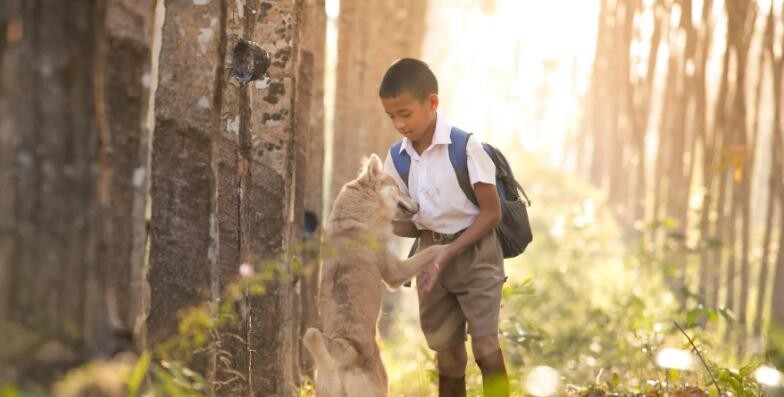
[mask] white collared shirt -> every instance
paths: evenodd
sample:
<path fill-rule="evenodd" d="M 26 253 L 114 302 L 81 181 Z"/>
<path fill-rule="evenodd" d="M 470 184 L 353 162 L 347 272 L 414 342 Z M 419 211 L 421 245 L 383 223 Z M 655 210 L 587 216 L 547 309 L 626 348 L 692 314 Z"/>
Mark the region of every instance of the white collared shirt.
<path fill-rule="evenodd" d="M 396 170 L 391 157 L 388 152 L 384 166 L 384 171 L 393 177 L 401 190 L 419 204 L 419 212 L 411 219 L 418 229 L 426 229 L 445 234 L 452 234 L 471 226 L 479 212 L 479 208 L 470 201 L 460 187 L 453 167 L 449 159 L 448 146 L 451 142 L 450 134 L 452 126 L 438 113 L 432 144 L 420 154 L 415 151 L 408 138 L 404 138 L 400 151 L 405 150 L 411 158 L 411 162 L 408 179 L 408 188 Z M 472 186 L 479 182 L 495 185 L 495 166 L 490 157 L 484 150 L 479 139 L 472 135 L 468 140 L 466 151 L 469 177 Z"/>

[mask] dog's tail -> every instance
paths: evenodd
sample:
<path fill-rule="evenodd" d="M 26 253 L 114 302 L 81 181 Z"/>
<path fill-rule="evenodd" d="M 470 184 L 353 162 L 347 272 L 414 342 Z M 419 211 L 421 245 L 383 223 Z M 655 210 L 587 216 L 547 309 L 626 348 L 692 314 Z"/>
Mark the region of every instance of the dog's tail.
<path fill-rule="evenodd" d="M 303 342 L 313 356 L 317 366 L 321 370 L 336 370 L 347 366 L 355 361 L 358 356 L 358 352 L 346 341 L 342 339 L 333 340 L 325 336 L 318 330 L 314 328 L 309 328 L 304 335 Z"/>

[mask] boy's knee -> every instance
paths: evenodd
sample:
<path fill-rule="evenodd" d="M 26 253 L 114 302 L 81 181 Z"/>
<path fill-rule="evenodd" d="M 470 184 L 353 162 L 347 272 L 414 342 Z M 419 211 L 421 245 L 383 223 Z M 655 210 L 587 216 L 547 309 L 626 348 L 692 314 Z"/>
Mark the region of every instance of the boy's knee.
<path fill-rule="evenodd" d="M 500 350 L 500 343 L 496 334 L 487 336 L 472 337 L 471 342 L 473 355 L 476 360 L 480 359 L 490 354 L 492 354 Z"/>
<path fill-rule="evenodd" d="M 444 350 L 436 352 L 436 356 L 439 374 L 455 378 L 464 376 L 467 363 L 467 353 L 464 344 L 460 344 Z"/>

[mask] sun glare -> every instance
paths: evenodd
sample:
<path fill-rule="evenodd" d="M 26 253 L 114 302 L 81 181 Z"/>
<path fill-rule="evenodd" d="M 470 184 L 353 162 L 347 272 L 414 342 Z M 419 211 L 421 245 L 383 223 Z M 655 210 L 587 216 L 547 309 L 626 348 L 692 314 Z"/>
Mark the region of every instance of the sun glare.
<path fill-rule="evenodd" d="M 657 365 L 662 368 L 665 368 L 681 370 L 690 370 L 693 368 L 694 360 L 692 354 L 685 350 L 670 348 L 664 348 L 657 353 L 656 360 Z"/>
<path fill-rule="evenodd" d="M 442 96 L 441 108 L 450 120 L 497 144 L 520 143 L 525 149 L 547 153 L 555 163 L 560 161 L 567 134 L 578 129 L 577 121 L 580 93 L 586 89 L 590 74 L 594 52 L 599 3 L 595 0 L 560 0 L 540 1 L 496 0 L 494 9 L 490 10 L 476 2 L 437 0 L 430 2 L 429 27 L 422 55 L 439 76 Z"/>
<path fill-rule="evenodd" d="M 776 387 L 782 385 L 782 375 L 779 371 L 774 368 L 769 367 L 765 366 L 760 366 L 755 372 L 755 377 L 757 381 L 761 384 L 772 387 Z"/>
<path fill-rule="evenodd" d="M 557 392 L 559 384 L 559 373 L 554 368 L 547 366 L 537 366 L 532 369 L 525 381 L 525 388 L 527 392 L 534 396 L 544 397 L 552 395 Z"/>

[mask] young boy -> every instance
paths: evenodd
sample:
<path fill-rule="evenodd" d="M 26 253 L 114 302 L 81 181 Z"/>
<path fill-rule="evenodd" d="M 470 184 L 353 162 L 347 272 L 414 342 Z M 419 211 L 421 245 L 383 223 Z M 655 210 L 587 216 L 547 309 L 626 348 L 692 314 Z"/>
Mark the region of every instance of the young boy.
<path fill-rule="evenodd" d="M 429 347 L 436 352 L 439 381 L 439 397 L 465 396 L 466 330 L 470 333 L 473 355 L 482 373 L 484 397 L 509 396 L 508 380 L 498 337 L 498 324 L 502 287 L 504 280 L 503 255 L 494 230 L 501 218 L 500 200 L 495 185 L 495 165 L 475 137 L 469 138 L 466 151 L 469 176 L 479 205 L 474 205 L 461 189 L 448 155 L 452 127 L 437 110 L 439 102 L 437 79 L 425 62 L 405 57 L 393 63 L 384 75 L 379 92 L 382 103 L 395 128 L 403 137 L 398 153 L 410 156 L 411 161 L 406 184 L 396 170 L 391 155 L 387 156 L 383 169 L 397 181 L 400 188 L 419 204 L 420 210 L 411 219 L 394 222 L 394 232 L 400 236 L 418 238 L 418 251 L 432 244 L 452 243 L 417 278 L 421 327 Z"/>

